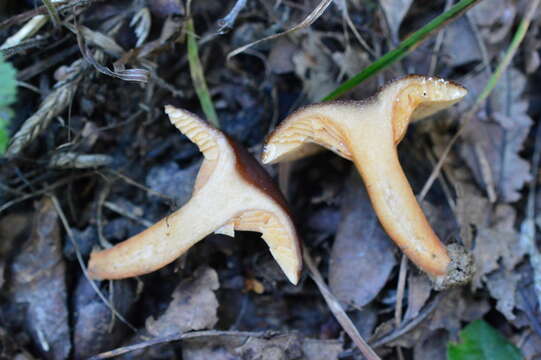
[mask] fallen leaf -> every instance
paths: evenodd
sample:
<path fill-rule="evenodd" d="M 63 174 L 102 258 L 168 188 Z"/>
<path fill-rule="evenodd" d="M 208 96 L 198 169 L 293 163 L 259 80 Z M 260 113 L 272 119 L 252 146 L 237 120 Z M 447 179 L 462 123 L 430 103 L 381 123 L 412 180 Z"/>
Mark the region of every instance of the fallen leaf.
<path fill-rule="evenodd" d="M 469 322 L 482 317 L 492 308 L 486 298 L 476 298 L 464 288 L 455 288 L 446 292 L 443 296 L 433 313 L 422 323 L 396 340 L 389 343 L 388 346 L 399 346 L 409 348 L 414 347 L 428 339 L 436 333 L 443 331 L 448 332 L 452 339 L 457 337 L 463 321 Z M 390 320 L 391 325 L 394 320 Z M 383 332 L 385 334 L 388 330 Z"/>
<path fill-rule="evenodd" d="M 270 70 L 274 73 L 279 74 L 283 74 L 288 73 L 294 71 L 293 56 L 298 49 L 296 45 L 293 42 L 286 38 L 280 38 L 272 44 L 270 53 L 268 59 L 268 65 Z"/>
<path fill-rule="evenodd" d="M 370 302 L 378 294 L 385 284 L 396 262 L 394 254 L 395 247 L 389 238 L 381 228 L 364 187 L 357 172 L 353 171 L 345 187 L 342 206 L 342 220 L 339 225 L 332 251 L 329 270 L 329 284 L 332 292 L 339 300 L 352 306 L 359 308 Z"/>
<path fill-rule="evenodd" d="M 444 36 L 442 50 L 442 60 L 447 66 L 454 67 L 476 62 L 481 61 L 482 55 L 475 33 L 466 17 L 460 17 L 450 24 L 444 30 Z"/>
<path fill-rule="evenodd" d="M 519 190 L 531 179 L 529 162 L 525 160 L 519 155 L 533 122 L 527 113 L 528 103 L 522 96 L 525 89 L 526 81 L 525 76 L 519 71 L 511 68 L 502 78 L 492 93 L 488 101 L 489 114 L 481 112 L 470 123 L 464 132 L 463 141 L 460 147 L 460 154 L 471 170 L 477 182 L 490 193 L 491 188 L 498 194 L 498 198 L 505 202 L 517 201 L 520 197 Z"/>
<path fill-rule="evenodd" d="M 541 358 L 541 337 L 536 334 L 530 330 L 526 330 L 524 334 L 519 337 L 525 339 L 520 345 L 520 349 L 524 357 L 524 360 L 537 360 Z"/>
<path fill-rule="evenodd" d="M 492 273 L 488 276 L 487 283 L 487 287 L 492 297 L 497 299 L 496 309 L 501 313 L 509 320 L 515 319 L 515 315 L 513 313 L 516 303 L 515 301 L 517 286 L 521 276 L 519 273 L 510 272 L 500 269 L 500 270 Z"/>
<path fill-rule="evenodd" d="M 146 177 L 146 185 L 153 190 L 159 193 L 174 198 L 176 206 L 183 206 L 191 197 L 196 176 L 199 170 L 200 163 L 196 163 L 196 164 L 186 168 L 180 169 L 176 162 L 172 161 L 164 164 L 157 165 L 151 168 Z"/>
<path fill-rule="evenodd" d="M 487 40 L 489 44 L 494 44 L 504 39 L 509 33 L 514 23 L 514 19 L 516 15 L 516 5 L 510 0 L 493 0 L 489 2 L 481 2 L 476 6 L 471 9 L 470 13 L 473 20 L 478 26 L 480 35 Z M 501 49 L 496 50 L 501 52 Z"/>
<path fill-rule="evenodd" d="M 400 26 L 412 3 L 412 0 L 380 0 L 380 5 L 382 8 L 388 23 L 393 41 L 393 42 L 398 43 L 399 37 L 399 30 Z"/>
<path fill-rule="evenodd" d="M 322 41 L 322 34 L 314 31 L 310 31 L 304 35 L 301 41 L 302 47 L 301 51 L 296 52 L 293 57 L 293 61 L 296 75 L 303 81 L 303 89 L 309 103 L 318 101 L 337 87 L 336 77 L 334 73 L 335 65 L 331 55 L 322 50 L 325 46 Z"/>
<path fill-rule="evenodd" d="M 190 340 L 185 340 L 183 348 L 183 359 L 189 360 L 228 359 L 226 360 L 241 359 L 274 360 L 332 360 L 337 359 L 343 348 L 342 342 L 338 340 L 324 340 L 306 339 L 298 334 L 287 334 L 283 335 L 277 335 L 266 338 L 239 336 L 215 336 Z"/>
<path fill-rule="evenodd" d="M 115 347 L 127 335 L 127 329 L 118 319 L 112 320 L 111 311 L 99 296 L 86 278 L 81 277 L 75 289 L 73 300 L 73 305 L 75 314 L 73 335 L 74 349 L 74 357 L 77 359 L 86 359 L 98 353 Z M 104 287 L 113 290 L 112 296 L 106 293 L 105 296 L 113 301 L 113 305 L 118 313 L 125 317 L 136 299 L 134 290 L 130 284 L 129 280 L 113 281 L 111 287 Z"/>
<path fill-rule="evenodd" d="M 442 330 L 438 330 L 422 341 L 418 342 L 414 347 L 414 354 L 413 358 L 416 360 L 447 360 L 446 353 L 446 348 L 449 340 L 449 336 L 447 331 Z"/>
<path fill-rule="evenodd" d="M 156 319 L 152 318 L 148 318 L 146 322 L 146 328 L 148 332 L 154 336 L 163 336 L 195 330 L 212 328 L 218 320 L 217 315 L 218 302 L 214 293 L 219 287 L 218 276 L 214 270 L 208 267 L 201 267 L 195 271 L 193 277 L 182 281 L 173 292 L 172 299 L 165 313 L 160 316 Z"/>
<path fill-rule="evenodd" d="M 65 265 L 62 257 L 60 231 L 57 213 L 50 198 L 44 198 L 40 203 L 34 216 L 31 235 L 19 254 L 15 256 L 14 260 L 10 267 L 12 278 L 9 284 L 9 291 L 14 302 L 26 304 L 25 326 L 41 354 L 48 359 L 63 359 L 67 358 L 71 350 L 70 332 L 68 322 L 67 299 L 65 280 Z"/>
<path fill-rule="evenodd" d="M 412 319 L 416 317 L 429 298 L 432 289 L 432 285 L 429 279 L 425 275 L 410 273 L 408 280 L 408 305 L 407 310 L 404 316 L 404 321 Z"/>

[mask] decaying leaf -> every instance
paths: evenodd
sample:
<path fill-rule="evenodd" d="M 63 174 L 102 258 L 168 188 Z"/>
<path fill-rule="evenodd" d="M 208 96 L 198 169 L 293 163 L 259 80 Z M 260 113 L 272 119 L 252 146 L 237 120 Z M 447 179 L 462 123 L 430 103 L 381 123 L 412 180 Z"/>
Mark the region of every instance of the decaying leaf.
<path fill-rule="evenodd" d="M 485 189 L 493 188 L 497 194 L 499 199 L 505 202 L 513 202 L 520 198 L 520 189 L 531 179 L 529 163 L 519 155 L 533 122 L 527 113 L 528 103 L 523 97 L 526 81 L 525 77 L 519 70 L 511 69 L 498 84 L 489 99 L 486 113 L 482 113 L 469 124 L 464 135 L 464 141 L 459 152 L 472 171 L 477 182 Z"/>
<path fill-rule="evenodd" d="M 524 256 L 525 250 L 520 245 L 520 238 L 518 232 L 514 229 L 515 209 L 505 204 L 491 205 L 487 199 L 481 196 L 473 186 L 463 185 L 457 187 L 457 215 L 462 231 L 463 237 L 473 239 L 472 228 L 476 233 L 473 252 L 476 269 L 472 283 L 473 288 L 479 288 L 486 283 L 491 296 L 498 300 L 497 309 L 510 319 L 514 318 L 512 311 L 515 305 L 515 287 L 517 279 L 511 272 Z"/>
<path fill-rule="evenodd" d="M 442 331 L 449 334 L 451 338 L 456 338 L 461 327 L 464 321 L 468 322 L 481 318 L 490 310 L 490 306 L 486 298 L 475 298 L 466 288 L 454 288 L 441 295 L 444 298 L 438 303 L 434 312 L 430 315 L 428 319 L 403 336 L 388 345 L 399 346 L 411 348 L 425 342 L 428 339 L 436 332 Z"/>
<path fill-rule="evenodd" d="M 75 290 L 73 301 L 74 310 L 76 314 L 73 333 L 74 355 L 76 359 L 86 359 L 98 353 L 112 348 L 118 344 L 127 334 L 128 329 L 120 321 L 112 319 L 111 311 L 98 295 L 87 279 L 83 277 L 81 277 Z M 128 280 L 114 281 L 111 286 L 113 293 L 111 298 L 116 311 L 125 316 L 136 299 L 133 288 Z"/>
<path fill-rule="evenodd" d="M 442 59 L 447 66 L 459 66 L 479 61 L 482 59 L 482 54 L 474 32 L 469 21 L 465 17 L 461 17 L 449 25 L 445 30 L 443 44 L 443 53 L 446 55 Z"/>
<path fill-rule="evenodd" d="M 62 250 L 58 217 L 52 202 L 49 198 L 43 198 L 39 204 L 34 216 L 31 234 L 23 249 L 14 259 L 10 267 L 12 278 L 9 284 L 10 297 L 16 302 L 26 306 L 25 325 L 36 346 L 46 359 L 64 359 L 68 357 L 71 349 L 70 333 L 68 323 L 67 298 L 65 280 L 65 266 L 62 256 Z"/>
<path fill-rule="evenodd" d="M 400 26 L 412 3 L 412 0 L 380 0 L 380 4 L 385 14 L 391 34 L 393 41 L 397 44 L 399 37 L 399 30 Z"/>
<path fill-rule="evenodd" d="M 432 289 L 432 285 L 429 279 L 425 276 L 420 274 L 410 273 L 408 280 L 408 305 L 407 310 L 404 317 L 404 320 L 414 319 L 419 313 L 425 304 L 429 297 Z"/>
<path fill-rule="evenodd" d="M 241 336 L 218 336 L 184 341 L 183 352 L 183 359 L 188 360 L 227 359 L 289 360 L 331 360 L 338 359 L 338 355 L 342 352 L 342 342 L 338 340 L 322 340 L 306 339 L 296 334 L 286 335 L 269 336 L 269 338 L 261 338 Z"/>
<path fill-rule="evenodd" d="M 311 32 L 306 35 L 302 42 L 302 50 L 295 53 L 293 57 L 295 72 L 303 81 L 303 86 L 308 102 L 312 103 L 318 101 L 324 96 L 335 88 L 337 84 L 333 70 L 335 71 L 334 62 L 329 54 L 322 51 L 324 45 L 321 40 L 322 35 L 316 32 Z"/>
<path fill-rule="evenodd" d="M 394 254 L 394 245 L 382 229 L 374 212 L 367 194 L 358 174 L 354 171 L 349 179 L 344 192 L 344 199 L 342 205 L 342 220 L 339 226 L 331 254 L 331 259 L 329 273 L 329 281 L 332 292 L 339 300 L 355 307 L 359 308 L 370 302 L 380 291 L 385 284 L 396 262 Z"/>
<path fill-rule="evenodd" d="M 213 327 L 218 320 L 217 315 L 218 302 L 214 293 L 219 287 L 218 277 L 216 272 L 212 269 L 207 267 L 201 267 L 195 271 L 193 277 L 182 281 L 173 292 L 172 300 L 164 314 L 155 319 L 149 317 L 146 322 L 146 328 L 148 332 L 154 336 L 164 336 L 194 330 L 199 330 Z"/>

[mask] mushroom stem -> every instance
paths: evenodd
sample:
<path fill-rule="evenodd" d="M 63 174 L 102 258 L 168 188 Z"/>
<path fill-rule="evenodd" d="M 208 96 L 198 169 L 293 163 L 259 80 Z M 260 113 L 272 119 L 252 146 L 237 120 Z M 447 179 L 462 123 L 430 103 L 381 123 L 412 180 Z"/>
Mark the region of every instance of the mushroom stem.
<path fill-rule="evenodd" d="M 401 249 L 417 266 L 433 276 L 445 276 L 450 260 L 447 251 L 434 232 L 420 207 L 401 167 L 391 132 L 385 132 L 389 135 L 373 136 L 373 131 L 380 132 L 378 128 L 372 129 L 365 127 L 363 132 L 355 134 L 351 139 L 351 143 L 362 144 L 362 146 L 351 147 L 352 159 L 364 182 L 372 204 L 384 229 L 393 240 Z"/>
<path fill-rule="evenodd" d="M 224 224 L 231 218 L 233 214 L 224 212 L 212 213 L 208 212 L 209 205 L 215 206 L 220 199 L 208 197 L 204 194 L 198 194 L 181 208 L 172 214 L 164 218 L 146 230 L 111 248 L 98 252 L 92 252 L 88 272 L 92 278 L 103 279 L 120 279 L 145 274 L 156 270 L 174 261 L 196 243 Z M 194 217 L 194 213 L 201 215 Z M 223 206 L 228 204 L 219 204 Z"/>

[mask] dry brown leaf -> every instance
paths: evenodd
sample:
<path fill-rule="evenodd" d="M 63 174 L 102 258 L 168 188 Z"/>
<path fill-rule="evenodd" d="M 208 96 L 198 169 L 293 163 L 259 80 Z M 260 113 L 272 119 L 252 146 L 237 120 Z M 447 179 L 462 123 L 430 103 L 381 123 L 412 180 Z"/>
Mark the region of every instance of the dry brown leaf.
<path fill-rule="evenodd" d="M 382 8 L 386 18 L 391 34 L 393 42 L 397 45 L 399 38 L 399 30 L 400 26 L 410 7 L 412 3 L 412 0 L 380 0 L 379 3 Z"/>
<path fill-rule="evenodd" d="M 455 288 L 446 292 L 443 296 L 436 309 L 430 317 L 412 330 L 396 340 L 388 344 L 391 346 L 400 346 L 410 348 L 419 344 L 430 338 L 434 333 L 438 333 L 442 330 L 446 330 L 450 334 L 452 338 L 456 339 L 460 330 L 463 326 L 463 322 L 469 322 L 480 318 L 489 311 L 491 307 L 486 298 L 475 299 L 465 288 Z"/>
<path fill-rule="evenodd" d="M 429 297 L 432 289 L 432 285 L 429 279 L 425 275 L 410 273 L 408 280 L 408 307 L 404 317 L 404 321 L 406 321 L 417 317 L 422 308 L 425 304 Z"/>
<path fill-rule="evenodd" d="M 173 292 L 173 298 L 166 311 L 156 319 L 152 318 L 148 318 L 146 322 L 146 328 L 148 332 L 154 336 L 163 336 L 195 330 L 212 328 L 218 320 L 217 315 L 218 302 L 214 293 L 219 287 L 218 276 L 213 269 L 206 267 L 201 267 L 195 271 L 193 277 L 182 281 Z"/>
<path fill-rule="evenodd" d="M 112 322 L 111 311 L 103 301 L 102 301 L 86 278 L 81 277 L 74 292 L 73 301 L 74 310 L 75 314 L 73 336 L 74 350 L 74 355 L 76 359 L 87 359 L 91 356 L 103 351 L 113 348 L 125 337 L 128 329 L 119 321 L 114 322 L 115 327 L 111 328 Z M 113 293 L 111 297 L 115 309 L 125 317 L 133 304 L 136 300 L 136 296 L 129 280 L 121 280 L 112 282 Z"/>
<path fill-rule="evenodd" d="M 359 308 L 370 302 L 380 291 L 385 284 L 396 262 L 394 254 L 394 245 L 380 226 L 365 189 L 357 172 L 353 171 L 346 185 L 342 207 L 342 221 L 339 225 L 332 251 L 329 272 L 329 284 L 332 292 L 340 301 Z"/>
<path fill-rule="evenodd" d="M 477 182 L 484 188 L 493 186 L 500 201 L 511 202 L 519 200 L 520 196 L 519 192 L 526 182 L 531 179 L 529 162 L 523 159 L 519 154 L 533 122 L 527 113 L 528 103 L 522 96 L 526 83 L 524 75 L 516 69 L 511 69 L 502 79 L 489 98 L 486 109 L 490 109 L 490 114 L 482 113 L 475 119 L 471 121 L 464 134 L 464 141 L 460 148 L 460 153 L 472 171 Z"/>
<path fill-rule="evenodd" d="M 497 299 L 496 309 L 501 313 L 509 320 L 515 319 L 515 316 L 513 312 L 516 304 L 515 299 L 516 295 L 517 285 L 520 279 L 521 275 L 518 273 L 511 272 L 501 269 L 490 274 L 487 280 L 487 286 L 490 293 L 493 298 Z"/>
<path fill-rule="evenodd" d="M 489 44 L 494 44 L 504 39 L 510 32 L 513 25 L 516 14 L 516 6 L 513 0 L 493 0 L 489 1 L 482 1 L 471 9 L 470 13 L 473 19 L 478 26 L 481 36 L 488 41 Z"/>
<path fill-rule="evenodd" d="M 337 340 L 325 340 L 305 339 L 296 333 L 289 335 L 282 335 L 272 336 L 267 339 L 241 336 L 221 336 L 202 338 L 191 340 L 185 340 L 183 348 L 183 359 L 189 360 L 228 359 L 226 360 L 237 359 L 278 360 L 329 360 L 338 359 L 338 355 L 342 352 L 342 342 Z"/>
<path fill-rule="evenodd" d="M 274 73 L 279 74 L 283 74 L 291 72 L 294 70 L 293 57 L 294 54 L 298 49 L 296 45 L 293 42 L 286 38 L 282 38 L 273 43 L 268 59 L 268 65 L 270 70 Z"/>
<path fill-rule="evenodd" d="M 334 62 L 330 54 L 323 51 L 325 45 L 321 41 L 322 34 L 312 31 L 305 34 L 302 40 L 302 50 L 295 53 L 293 57 L 293 62 L 295 66 L 295 72 L 298 77 L 303 80 L 303 90 L 306 94 L 307 100 L 310 103 L 318 101 L 338 86 L 336 81 L 335 68 Z"/>
<path fill-rule="evenodd" d="M 433 333 L 427 338 L 422 341 L 418 342 L 414 347 L 414 360 L 447 360 L 446 350 L 449 341 L 449 337 L 447 332 L 443 330 L 438 330 Z"/>
<path fill-rule="evenodd" d="M 460 17 L 445 28 L 442 52 L 443 52 L 442 59 L 446 65 L 452 67 L 459 66 L 474 62 L 481 61 L 482 55 L 478 42 L 475 36 L 475 31 L 471 27 L 469 21 L 464 17 Z"/>
<path fill-rule="evenodd" d="M 520 236 L 514 228 L 515 216 L 515 209 L 507 204 L 490 205 L 487 199 L 482 197 L 476 189 L 470 185 L 457 186 L 457 217 L 461 227 L 461 231 L 464 238 L 473 240 L 474 228 L 476 235 L 474 243 L 473 253 L 476 269 L 472 283 L 473 289 L 480 288 L 485 283 L 492 297 L 498 301 L 496 308 L 510 320 L 514 318 L 513 311 L 515 304 L 515 293 L 518 276 L 512 272 L 525 255 L 525 250 L 520 244 Z"/>

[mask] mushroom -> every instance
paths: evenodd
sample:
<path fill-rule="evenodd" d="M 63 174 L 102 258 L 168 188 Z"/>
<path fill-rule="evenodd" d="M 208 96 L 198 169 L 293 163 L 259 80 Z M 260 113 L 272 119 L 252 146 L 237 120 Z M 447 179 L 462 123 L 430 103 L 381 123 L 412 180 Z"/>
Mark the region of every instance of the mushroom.
<path fill-rule="evenodd" d="M 289 280 L 294 284 L 298 282 L 302 265 L 302 257 L 298 236 L 284 197 L 263 168 L 248 152 L 229 137 L 188 111 L 166 106 L 165 111 L 174 125 L 193 142 L 197 145 L 204 156 L 204 160 L 198 173 L 191 198 L 184 206 L 142 232 L 111 248 L 91 254 L 88 267 L 89 275 L 95 279 L 118 279 L 136 276 L 152 272 L 174 261 L 196 243 L 213 232 L 222 233 L 233 236 L 235 230 L 260 232 L 269 247 L 272 254 Z"/>
<path fill-rule="evenodd" d="M 399 162 L 396 147 L 404 136 L 409 123 L 424 118 L 461 100 L 468 91 L 460 85 L 440 78 L 411 75 L 386 85 L 374 96 L 363 101 L 337 101 L 306 106 L 288 116 L 267 139 L 263 152 L 262 159 L 264 164 L 295 160 L 319 151 L 322 146 L 353 162 L 363 178 L 372 204 L 381 224 L 390 237 L 414 263 L 440 284 L 444 281 L 463 282 L 461 274 L 465 269 L 452 270 L 463 260 L 451 261 L 450 254 L 430 226 L 418 203 Z"/>

